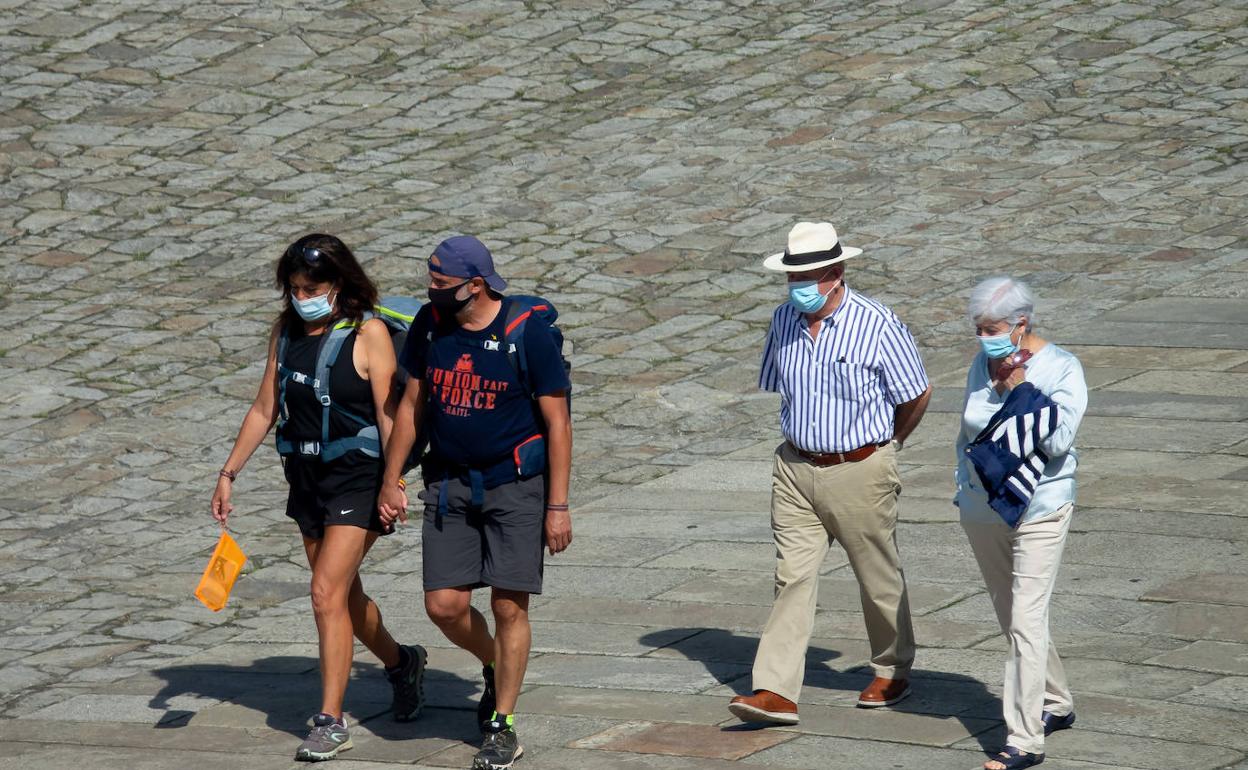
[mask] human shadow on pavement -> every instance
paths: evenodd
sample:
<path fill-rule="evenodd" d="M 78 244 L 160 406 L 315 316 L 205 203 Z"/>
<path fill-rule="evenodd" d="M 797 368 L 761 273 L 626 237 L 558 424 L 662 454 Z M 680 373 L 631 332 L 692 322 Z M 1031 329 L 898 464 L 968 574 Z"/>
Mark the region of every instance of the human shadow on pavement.
<path fill-rule="evenodd" d="M 309 729 L 310 717 L 319 709 L 321 701 L 319 662 L 312 656 L 271 656 L 243 665 L 205 664 L 175 665 L 151 671 L 165 683 L 150 701 L 149 707 L 166 711 L 156 727 L 167 729 L 185 728 L 200 711 L 172 708 L 180 695 L 221 702 L 203 710 L 217 709 L 219 716 L 205 722 L 219 725 L 218 719 L 244 727 L 248 712 L 262 713 L 265 726 L 303 739 Z M 426 711 L 414 722 L 393 723 L 389 711 L 392 691 L 380 665 L 356 661 L 353 668 L 344 703 L 349 721 L 364 725 L 374 734 L 386 740 L 409 740 L 415 738 L 433 738 L 471 742 L 480 741 L 475 711 L 479 683 L 445 672 L 427 669 L 424 685 Z M 237 715 L 222 713 L 221 705 L 239 706 L 243 712 Z"/>
<path fill-rule="evenodd" d="M 665 629 L 660 633 L 645 634 L 638 640 L 643 644 L 675 652 L 685 659 L 702 663 L 710 674 L 720 683 L 736 687 L 743 679 L 748 685 L 748 676 L 758 642 L 756 638 L 736 635 L 723 629 L 688 627 L 688 628 Z M 812 661 L 821 666 L 826 662 L 841 657 L 841 652 L 811 646 L 807 654 L 808 667 L 812 666 Z M 670 640 L 678 634 L 683 634 L 676 642 Z"/>
<path fill-rule="evenodd" d="M 900 702 L 880 710 L 942 718 L 956 718 L 985 751 L 996 751 L 1004 744 L 1005 732 L 1001 724 L 1002 702 L 982 681 L 963 675 L 914 669 L 911 674 L 912 695 Z M 676 652 L 686 659 L 702 663 L 716 680 L 730 687 L 738 694 L 752 694 L 750 671 L 758 644 L 758 637 L 738 635 L 723 629 L 701 628 L 681 628 L 674 631 L 687 633 L 677 641 L 669 642 L 673 631 L 643 635 L 640 642 Z M 819 698 L 819 703 L 856 705 L 857 694 L 871 682 L 874 676 L 873 670 L 865 663 L 846 668 L 837 668 L 828 664 L 843 657 L 842 652 L 813 646 L 807 649 L 804 690 L 837 690 L 846 692 L 844 698 Z M 734 725 L 724 729 L 736 731 L 755 727 Z"/>

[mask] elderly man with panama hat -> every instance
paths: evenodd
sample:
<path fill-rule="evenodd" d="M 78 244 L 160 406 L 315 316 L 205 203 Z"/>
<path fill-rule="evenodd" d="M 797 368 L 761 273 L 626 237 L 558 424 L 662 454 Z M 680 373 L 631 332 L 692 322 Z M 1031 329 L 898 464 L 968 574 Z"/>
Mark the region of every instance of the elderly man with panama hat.
<path fill-rule="evenodd" d="M 800 222 L 789 233 L 787 250 L 764 259 L 764 267 L 787 274 L 788 300 L 775 310 L 765 343 L 759 387 L 781 394 L 781 427 L 785 439 L 775 452 L 772 481 L 772 525 L 777 555 L 774 605 L 760 640 L 753 669 L 753 695 L 735 697 L 728 707 L 734 715 L 748 722 L 795 724 L 807 648 L 813 629 L 819 569 L 833 541 L 840 543 L 858 580 L 875 679 L 859 694 L 859 707 L 889 706 L 910 694 L 908 679 L 915 649 L 907 589 L 895 540 L 900 484 L 896 454 L 921 419 L 932 392 L 913 337 L 898 317 L 882 304 L 850 290 L 844 280 L 844 262 L 863 253 L 861 249 L 842 245 L 832 224 Z"/>

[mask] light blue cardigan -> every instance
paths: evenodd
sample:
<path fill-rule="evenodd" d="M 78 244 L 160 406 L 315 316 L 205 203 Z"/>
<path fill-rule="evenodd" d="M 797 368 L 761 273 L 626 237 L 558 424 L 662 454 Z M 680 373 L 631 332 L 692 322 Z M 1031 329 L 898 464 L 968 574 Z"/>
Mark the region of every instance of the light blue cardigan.
<path fill-rule="evenodd" d="M 1025 379 L 1057 404 L 1060 414 L 1057 427 L 1039 446 L 1049 459 L 1022 519 L 1023 523 L 1042 517 L 1075 500 L 1078 457 L 1074 446 L 1075 436 L 1087 406 L 1087 389 L 1081 365 L 1075 355 L 1049 342 L 1025 364 Z M 955 477 L 957 488 L 955 499 L 963 521 L 984 523 L 993 522 L 1002 523 L 1001 518 L 989 505 L 988 496 L 966 454 L 965 448 L 987 425 L 1010 394 L 997 394 L 988 375 L 987 360 L 981 351 L 972 362 L 968 374 L 960 431 L 956 445 L 958 461 Z"/>

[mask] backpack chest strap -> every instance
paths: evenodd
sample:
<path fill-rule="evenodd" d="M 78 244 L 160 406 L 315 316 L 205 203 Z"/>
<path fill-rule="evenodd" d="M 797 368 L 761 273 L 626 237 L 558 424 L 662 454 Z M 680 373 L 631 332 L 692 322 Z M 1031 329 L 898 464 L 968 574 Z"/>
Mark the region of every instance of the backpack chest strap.
<path fill-rule="evenodd" d="M 285 381 L 292 381 L 311 388 L 315 391 L 320 390 L 320 383 L 315 377 L 279 364 L 278 371 L 278 377 Z"/>

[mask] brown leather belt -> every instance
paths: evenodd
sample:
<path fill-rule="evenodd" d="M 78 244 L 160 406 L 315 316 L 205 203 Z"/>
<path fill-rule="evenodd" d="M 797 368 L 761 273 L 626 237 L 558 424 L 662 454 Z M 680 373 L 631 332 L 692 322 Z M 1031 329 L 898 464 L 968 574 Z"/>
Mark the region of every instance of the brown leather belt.
<path fill-rule="evenodd" d="M 868 445 L 843 453 L 812 453 L 801 449 L 789 442 L 789 446 L 800 456 L 817 466 L 824 467 L 836 465 L 847 462 L 859 462 L 869 457 L 880 447 L 884 446 L 887 442 L 876 445 Z"/>

